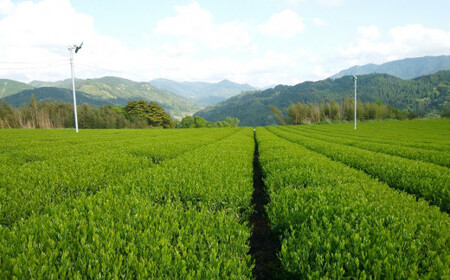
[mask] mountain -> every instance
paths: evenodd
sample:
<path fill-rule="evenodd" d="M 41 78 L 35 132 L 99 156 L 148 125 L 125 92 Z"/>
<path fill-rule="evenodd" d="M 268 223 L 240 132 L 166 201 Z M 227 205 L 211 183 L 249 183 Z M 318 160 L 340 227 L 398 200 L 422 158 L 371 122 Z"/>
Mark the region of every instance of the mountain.
<path fill-rule="evenodd" d="M 29 83 L 28 84 L 36 88 L 47 87 L 52 87 L 67 88 L 71 88 L 72 84 L 72 80 L 70 79 L 65 79 L 65 80 L 53 82 L 39 81 L 33 81 Z M 75 83 L 77 84 L 80 80 L 81 79 L 75 79 Z"/>
<path fill-rule="evenodd" d="M 73 99 L 72 90 L 62 88 L 50 87 L 43 87 L 39 88 L 25 90 L 20 92 L 3 98 L 7 103 L 15 107 L 17 107 L 29 104 L 30 99 L 34 95 L 37 101 L 39 102 L 43 101 L 47 102 L 51 100 L 59 102 L 73 103 Z M 95 98 L 91 95 L 81 91 L 77 91 L 76 95 L 77 99 L 77 104 L 80 105 L 86 103 L 96 106 L 107 105 L 121 105 L 126 104 L 127 100 L 125 99 L 106 99 L 100 100 Z"/>
<path fill-rule="evenodd" d="M 8 96 L 19 92 L 24 90 L 31 89 L 34 87 L 25 83 L 15 81 L 6 79 L 0 79 L 0 98 Z"/>
<path fill-rule="evenodd" d="M 78 104 L 88 103 L 94 105 L 116 105 L 125 106 L 128 100 L 133 100 L 142 99 L 158 103 L 174 117 L 180 118 L 192 114 L 203 107 L 194 101 L 177 95 L 168 91 L 159 89 L 146 82 L 138 82 L 116 77 L 103 77 L 95 79 L 77 79 L 75 84 L 78 98 L 78 92 L 81 93 L 80 101 L 76 100 Z M 29 101 L 30 92 L 35 92 L 35 96 L 38 101 L 52 99 L 56 101 L 73 102 L 65 97 L 68 89 L 70 91 L 72 86 L 71 79 L 61 81 L 53 82 L 32 81 L 28 86 L 25 91 L 18 92 L 19 95 L 4 100 L 14 100 L 13 105 L 18 104 L 27 104 Z"/>
<path fill-rule="evenodd" d="M 178 117 L 182 117 L 186 115 L 190 115 L 201 108 L 201 106 L 195 102 L 187 98 L 175 94 L 166 90 L 159 89 L 147 82 L 138 82 L 116 77 L 102 77 L 104 78 L 81 80 L 77 81 L 76 86 L 77 90 L 83 91 L 100 99 L 120 99 L 135 100 L 141 98 L 148 101 L 154 101 L 161 105 L 173 116 Z"/>
<path fill-rule="evenodd" d="M 178 82 L 166 79 L 157 79 L 150 81 L 150 83 L 160 89 L 166 90 L 187 98 L 193 99 L 199 103 L 207 105 L 217 103 L 245 91 L 255 90 L 257 89 L 247 84 L 240 84 L 227 80 L 223 80 L 217 83 L 197 82 Z"/>
<path fill-rule="evenodd" d="M 414 58 L 410 58 L 388 62 L 380 65 L 373 64 L 369 64 L 362 66 L 356 66 L 343 70 L 329 78 L 335 79 L 350 75 L 361 75 L 375 73 L 383 73 L 392 75 L 404 79 L 412 79 L 423 75 L 435 73 L 442 70 L 450 70 L 450 56 L 446 56 L 429 56 Z"/>
<path fill-rule="evenodd" d="M 228 116 L 239 118 L 242 126 L 259 126 L 277 124 L 269 108 L 271 105 L 283 110 L 293 103 L 304 102 L 317 102 L 334 100 L 341 102 L 346 98 L 353 98 L 354 86 L 352 77 L 346 76 L 335 80 L 330 79 L 314 82 L 306 82 L 291 86 L 279 85 L 273 88 L 261 91 L 244 92 L 223 102 L 209 106 L 195 114 L 211 121 L 221 120 Z M 379 101 L 384 104 L 393 106 L 398 109 L 412 110 L 420 112 L 428 112 L 440 110 L 446 106 L 450 106 L 450 71 L 441 71 L 434 74 L 422 76 L 415 79 L 405 80 L 386 74 L 376 74 L 362 75 L 358 77 L 358 100 L 365 102 L 374 102 Z"/>

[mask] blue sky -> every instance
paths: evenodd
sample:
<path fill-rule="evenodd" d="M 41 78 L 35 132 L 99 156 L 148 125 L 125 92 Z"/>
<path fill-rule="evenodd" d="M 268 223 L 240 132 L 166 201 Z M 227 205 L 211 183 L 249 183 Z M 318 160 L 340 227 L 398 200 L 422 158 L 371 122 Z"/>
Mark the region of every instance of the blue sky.
<path fill-rule="evenodd" d="M 80 78 L 92 78 L 111 75 L 142 81 L 147 81 L 160 77 L 181 81 L 203 81 L 214 82 L 226 79 L 261 87 L 276 84 L 295 84 L 303 81 L 324 79 L 349 66 L 371 63 L 378 64 L 397 59 L 430 55 L 450 55 L 450 23 L 448 16 L 450 0 L 429 1 L 401 0 L 396 1 L 314 0 L 276 0 L 180 1 L 58 0 L 22 1 L 0 0 L 0 78 L 9 78 L 28 82 L 32 80 L 60 80 L 70 77 L 67 46 L 74 43 L 84 42 L 83 49 L 76 56 L 76 76 Z"/>

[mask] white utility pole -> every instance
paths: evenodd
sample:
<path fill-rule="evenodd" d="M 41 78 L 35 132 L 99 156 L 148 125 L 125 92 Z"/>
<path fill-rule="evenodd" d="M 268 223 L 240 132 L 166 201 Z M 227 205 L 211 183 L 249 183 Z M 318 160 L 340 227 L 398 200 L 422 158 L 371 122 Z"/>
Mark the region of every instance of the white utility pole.
<path fill-rule="evenodd" d="M 357 127 L 357 76 L 355 75 L 353 76 L 354 82 L 354 128 L 356 131 Z"/>
<path fill-rule="evenodd" d="M 69 46 L 68 48 L 70 55 L 71 72 L 72 80 L 73 101 L 74 105 L 74 112 L 75 128 L 77 134 L 78 132 L 77 111 L 76 96 L 75 87 L 74 68 L 74 53 L 77 53 L 81 48 L 83 44 L 82 42 L 79 47 L 78 45 Z"/>

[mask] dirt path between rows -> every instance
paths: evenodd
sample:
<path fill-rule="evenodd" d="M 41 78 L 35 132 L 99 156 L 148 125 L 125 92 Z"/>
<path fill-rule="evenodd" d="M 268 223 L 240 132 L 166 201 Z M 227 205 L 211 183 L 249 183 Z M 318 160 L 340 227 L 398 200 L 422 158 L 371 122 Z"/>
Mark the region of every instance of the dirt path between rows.
<path fill-rule="evenodd" d="M 253 228 L 250 240 L 250 253 L 254 258 L 256 263 L 253 271 L 253 275 L 257 280 L 262 279 L 276 279 L 280 267 L 280 263 L 276 254 L 279 250 L 280 247 L 278 239 L 272 234 L 264 207 L 268 202 L 263 183 L 261 168 L 259 162 L 259 155 L 258 146 L 255 137 L 255 147 L 253 163 L 253 169 L 254 173 L 253 178 L 254 190 L 252 202 L 255 207 L 254 212 L 250 218 L 250 223 Z"/>

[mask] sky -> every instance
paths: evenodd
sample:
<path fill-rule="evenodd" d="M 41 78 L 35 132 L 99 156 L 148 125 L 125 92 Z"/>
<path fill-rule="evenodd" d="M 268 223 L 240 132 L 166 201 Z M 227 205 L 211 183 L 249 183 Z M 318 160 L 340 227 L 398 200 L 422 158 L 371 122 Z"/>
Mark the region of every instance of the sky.
<path fill-rule="evenodd" d="M 80 78 L 94 78 L 106 76 L 117 76 L 137 81 L 148 81 L 158 78 L 186 81 L 216 82 L 226 79 L 259 87 L 280 84 L 292 85 L 305 81 L 321 80 L 351 66 L 372 63 L 379 64 L 389 61 L 411 57 L 450 55 L 450 1 L 446 0 L 279 0 L 128 0 L 44 0 L 24 1 L 0 0 L 0 77 L 25 82 L 34 80 L 55 81 L 70 78 L 70 70 L 68 46 L 84 42 L 82 49 L 75 56 L 75 77 Z"/>

